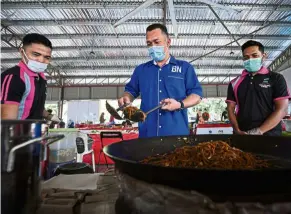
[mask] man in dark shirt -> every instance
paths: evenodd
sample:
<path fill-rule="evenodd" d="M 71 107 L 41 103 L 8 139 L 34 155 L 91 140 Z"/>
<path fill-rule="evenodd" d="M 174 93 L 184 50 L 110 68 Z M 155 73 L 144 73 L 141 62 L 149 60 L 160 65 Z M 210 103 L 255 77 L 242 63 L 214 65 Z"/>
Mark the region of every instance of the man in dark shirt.
<path fill-rule="evenodd" d="M 288 99 L 290 99 L 290 94 L 287 87 L 287 84 L 283 76 L 279 73 L 271 72 L 262 65 L 266 56 L 263 45 L 261 43 L 254 41 L 247 41 L 242 47 L 243 57 L 245 70 L 243 70 L 242 74 L 230 82 L 228 88 L 227 101 L 226 99 L 229 118 L 236 134 L 249 134 L 260 135 L 279 136 L 282 132 L 281 121 L 287 113 L 288 105 Z"/>
<path fill-rule="evenodd" d="M 27 119 L 42 119 L 45 113 L 48 117 L 48 113 L 44 110 L 44 106 L 46 98 L 46 92 L 47 84 L 44 72 L 51 60 L 52 46 L 51 42 L 47 38 L 42 35 L 33 33 L 34 34 L 29 34 L 24 37 L 22 43 L 23 45 L 20 52 L 22 59 L 19 64 L 5 71 L 1 75 L 1 119 L 18 119 L 22 120 Z"/>

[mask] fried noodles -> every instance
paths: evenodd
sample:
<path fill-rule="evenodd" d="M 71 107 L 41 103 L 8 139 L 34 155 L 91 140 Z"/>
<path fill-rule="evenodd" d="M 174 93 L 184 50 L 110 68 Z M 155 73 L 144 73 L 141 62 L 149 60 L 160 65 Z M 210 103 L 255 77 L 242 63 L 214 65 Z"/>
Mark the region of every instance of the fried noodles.
<path fill-rule="evenodd" d="M 129 107 L 125 107 L 123 111 L 124 115 L 125 118 L 133 121 L 144 121 L 146 117 L 146 114 L 142 111 L 136 107 L 132 106 L 127 106 Z"/>
<path fill-rule="evenodd" d="M 212 142 L 208 142 L 200 143 L 195 146 L 186 146 L 179 148 L 175 149 L 173 152 L 161 155 L 152 156 L 148 157 L 141 161 L 141 163 L 148 164 L 158 165 L 166 167 L 176 167 L 193 168 L 216 169 L 256 169 L 267 168 L 270 166 L 266 160 L 262 160 L 250 153 L 242 151 L 236 148 L 231 146 L 225 142 L 221 141 L 214 141 Z"/>

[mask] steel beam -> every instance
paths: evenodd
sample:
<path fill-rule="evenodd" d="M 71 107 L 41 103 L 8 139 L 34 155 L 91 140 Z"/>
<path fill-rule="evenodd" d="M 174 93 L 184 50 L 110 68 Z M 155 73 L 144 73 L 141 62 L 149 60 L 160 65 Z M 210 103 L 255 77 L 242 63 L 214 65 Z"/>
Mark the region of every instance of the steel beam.
<path fill-rule="evenodd" d="M 125 76 L 125 75 L 121 76 L 97 76 L 99 77 L 93 76 L 66 76 L 66 82 L 62 83 L 64 87 L 76 87 L 80 86 L 85 87 L 99 86 L 100 87 L 107 86 L 107 87 L 120 85 L 123 86 L 130 80 L 130 75 Z M 199 78 L 203 78 L 200 82 L 200 83 L 205 84 L 209 84 L 209 78 L 213 78 L 211 82 L 213 84 L 226 84 L 221 81 L 222 76 L 223 77 L 235 78 L 237 75 L 232 74 L 232 75 L 227 74 L 215 75 L 216 74 L 210 75 L 211 74 L 207 75 L 198 75 Z M 61 87 L 54 81 L 56 80 L 52 77 L 48 77 L 48 85 L 52 87 Z"/>
<path fill-rule="evenodd" d="M 136 8 L 127 14 L 119 20 L 114 24 L 114 27 L 116 27 L 122 24 L 132 17 L 133 16 L 138 13 L 144 9 L 145 9 L 157 1 L 158 0 L 147 0 L 141 4 Z"/>
<path fill-rule="evenodd" d="M 290 62 L 288 66 L 287 64 L 287 67 L 291 67 L 291 45 L 289 45 L 289 47 L 283 52 L 270 64 L 268 68 L 272 71 L 274 72 L 282 70 L 280 68 L 284 63 L 288 63 L 288 61 Z"/>
<path fill-rule="evenodd" d="M 70 76 L 65 75 L 67 76 L 62 76 L 69 80 L 70 79 L 77 79 L 78 81 L 83 80 L 87 80 L 85 79 L 92 81 L 92 79 L 98 79 L 111 78 L 116 80 L 118 78 L 129 78 L 132 76 L 130 75 L 98 75 L 91 76 L 93 75 L 84 75 L 74 76 L 68 75 Z M 240 74 L 230 74 L 226 73 L 216 74 L 217 73 L 211 74 L 199 74 L 198 72 L 197 76 L 200 77 L 225 77 L 235 77 L 239 75 Z M 47 79 L 54 79 L 54 77 L 50 76 L 48 76 Z"/>
<path fill-rule="evenodd" d="M 168 25 L 166 24 L 170 21 L 167 20 L 167 0 L 163 0 L 163 23 L 166 27 Z M 156 23 L 159 21 L 155 20 L 157 21 L 151 22 L 152 23 Z"/>
<path fill-rule="evenodd" d="M 53 63 L 58 63 L 59 65 L 62 63 L 73 63 L 71 64 L 77 63 L 84 62 L 105 63 L 109 63 L 114 64 L 114 62 L 116 62 L 126 64 L 136 64 L 137 61 L 141 62 L 139 63 L 145 62 L 150 60 L 150 58 L 148 57 L 140 56 L 131 56 L 127 59 L 126 59 L 122 56 L 120 57 L 106 57 L 108 58 L 102 57 L 92 57 L 84 59 L 85 58 L 77 57 L 56 57 L 52 59 Z M 237 60 L 242 61 L 242 58 L 234 56 L 207 56 L 202 59 L 217 60 Z M 20 58 L 1 58 L 1 63 L 6 64 L 14 64 L 18 62 Z M 186 56 L 188 57 L 179 56 L 179 59 L 182 59 L 186 61 L 190 61 L 194 56 Z M 272 61 L 275 59 L 266 59 L 266 61 Z"/>
<path fill-rule="evenodd" d="M 102 51 L 115 50 L 119 48 L 121 48 L 126 51 L 135 51 L 143 49 L 146 49 L 146 46 L 97 46 L 91 47 L 81 46 L 75 47 L 77 46 L 58 46 L 53 48 L 53 52 L 60 51 L 77 51 L 75 50 L 82 51 Z M 237 46 L 222 46 L 224 45 L 218 46 L 206 46 L 200 45 L 180 46 L 175 46 L 175 45 L 170 47 L 171 50 L 180 50 L 187 49 L 185 50 L 194 49 L 201 49 L 206 50 L 215 49 L 219 48 L 225 50 L 241 50 L 241 47 Z M 265 46 L 265 51 L 272 51 L 276 50 L 277 51 L 284 51 L 286 47 L 278 46 Z M 13 48 L 3 47 L 1 49 L 2 54 L 3 53 L 14 53 L 19 51 Z"/>
<path fill-rule="evenodd" d="M 245 36 L 241 36 L 235 40 L 232 41 L 224 45 L 226 46 L 231 45 L 233 43 L 234 43 L 239 40 L 243 39 L 247 39 L 247 36 L 255 36 L 253 35 L 265 28 L 271 26 L 271 24 L 267 24 L 267 25 L 261 27 L 251 32 Z M 213 53 L 221 49 L 222 48 L 218 48 L 214 50 L 202 55 L 201 56 L 194 59 L 189 62 L 192 63 L 197 60 Z M 291 17 L 291 14 L 288 14 L 276 20 L 279 21 L 283 20 L 290 17 Z"/>
<path fill-rule="evenodd" d="M 67 38 L 76 39 L 91 39 L 94 37 L 97 39 L 116 39 L 116 35 L 114 34 L 98 34 L 91 33 L 87 34 L 67 34 L 69 35 L 63 34 L 45 34 L 46 37 L 53 40 L 56 39 L 69 39 Z M 272 35 L 258 34 L 254 35 L 246 34 L 234 34 L 232 35 L 238 38 L 250 39 L 271 40 L 291 40 L 291 35 Z M 179 34 L 179 39 L 199 39 L 203 38 L 214 39 L 229 39 L 229 34 L 213 34 L 210 36 L 207 34 Z M 120 34 L 119 33 L 118 38 L 125 39 L 131 39 L 138 38 L 145 39 L 146 35 L 144 34 Z M 11 37 L 11 35 L 7 34 L 5 35 L 1 35 L 1 39 L 6 39 Z M 21 34 L 16 35 L 19 37 L 23 37 L 25 35 Z M 174 37 L 173 33 L 170 36 Z"/>
<path fill-rule="evenodd" d="M 105 65 L 107 66 L 81 66 L 73 67 L 69 66 L 63 67 L 59 67 L 61 68 L 68 72 L 85 72 L 86 70 L 89 71 L 98 71 L 103 69 L 116 71 L 120 70 L 124 71 L 125 70 L 132 71 L 137 67 L 135 66 L 111 66 Z M 241 65 L 230 66 L 224 65 L 201 65 L 198 67 L 205 69 L 243 69 L 243 66 Z"/>
<path fill-rule="evenodd" d="M 224 22 L 215 11 L 212 7 L 211 5 L 208 5 L 213 14 L 214 14 L 221 24 L 233 39 L 234 40 L 236 40 L 237 45 L 240 46 L 240 45 L 233 34 L 228 28 L 225 24 Z"/>
<path fill-rule="evenodd" d="M 176 18 L 175 10 L 173 0 L 168 0 L 169 14 L 170 12 L 171 24 L 172 24 L 175 37 L 176 39 L 178 36 L 178 26 Z"/>
<path fill-rule="evenodd" d="M 81 19 L 71 19 L 63 20 L 65 19 L 49 20 L 18 20 L 2 19 L 1 22 L 8 26 L 103 26 L 109 25 L 118 21 L 117 19 L 111 19 L 112 23 L 110 21 L 103 19 L 79 20 Z M 269 23 L 272 23 L 272 25 L 284 27 L 291 27 L 291 21 L 268 21 L 246 20 L 242 20 L 220 19 L 227 25 L 237 25 L 239 24 L 243 26 L 262 26 Z M 218 20 L 212 19 L 177 19 L 177 24 L 182 25 L 186 24 L 205 25 L 209 25 L 218 24 L 219 22 Z M 163 20 L 161 19 L 131 19 L 122 25 L 150 24 L 160 22 Z M 167 19 L 164 21 L 167 25 L 171 24 L 171 20 Z"/>
<path fill-rule="evenodd" d="M 91 9 L 133 9 L 137 7 L 142 3 L 138 0 L 129 2 L 122 0 L 111 2 L 113 1 L 102 1 L 98 0 L 82 1 L 68 1 L 62 0 L 64 1 L 43 1 L 42 4 L 49 9 L 58 9 L 62 8 L 67 9 L 86 9 L 84 8 Z M 257 4 L 249 3 L 236 3 L 226 2 L 222 5 L 230 6 L 235 9 L 241 10 L 245 9 L 249 10 L 249 9 L 261 11 L 271 11 L 275 9 L 279 4 L 271 4 L 255 3 Z M 14 2 L 8 1 L 2 1 L 1 4 L 2 9 L 43 9 L 42 5 L 35 1 L 26 1 L 24 2 L 19 0 Z M 207 6 L 198 2 L 180 1 L 174 3 L 175 8 L 183 9 L 188 8 L 203 9 L 207 8 Z M 291 11 L 291 4 L 283 4 L 278 7 L 276 11 Z M 162 2 L 157 2 L 148 8 L 150 9 L 162 9 L 163 7 Z"/>
<path fill-rule="evenodd" d="M 11 31 L 8 26 L 7 26 L 2 23 L 1 24 L 1 35 L 5 34 L 6 35 L 10 35 L 7 37 L 2 39 L 1 37 L 1 39 L 11 47 L 11 49 L 13 49 L 18 52 L 20 47 L 21 47 L 22 42 L 20 41 L 22 40 L 21 37 L 18 36 Z"/>

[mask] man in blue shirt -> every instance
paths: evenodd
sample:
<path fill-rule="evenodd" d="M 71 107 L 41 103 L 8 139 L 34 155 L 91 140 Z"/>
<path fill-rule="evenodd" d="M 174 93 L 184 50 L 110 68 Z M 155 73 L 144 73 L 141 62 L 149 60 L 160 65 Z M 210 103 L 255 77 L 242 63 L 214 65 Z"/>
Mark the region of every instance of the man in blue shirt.
<path fill-rule="evenodd" d="M 125 87 L 125 91 L 123 95 L 118 101 L 120 106 L 126 103 L 130 103 L 139 96 L 141 96 L 141 110 L 145 112 L 155 107 L 161 103 L 165 105 L 160 109 L 149 114 L 144 122 L 139 123 L 139 138 L 159 136 L 180 135 L 189 135 L 187 108 L 197 105 L 201 101 L 202 93 L 202 89 L 192 65 L 185 61 L 179 60 L 170 55 L 169 48 L 171 41 L 166 27 L 161 24 L 152 24 L 146 28 L 146 41 L 150 56 L 153 60 L 142 64 L 136 67 L 129 83 Z"/>

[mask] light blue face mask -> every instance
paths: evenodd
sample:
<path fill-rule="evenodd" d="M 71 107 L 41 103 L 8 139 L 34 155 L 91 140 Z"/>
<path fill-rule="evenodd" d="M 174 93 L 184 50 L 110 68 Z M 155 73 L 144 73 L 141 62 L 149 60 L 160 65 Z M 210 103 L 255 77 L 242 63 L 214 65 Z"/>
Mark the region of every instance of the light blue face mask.
<path fill-rule="evenodd" d="M 154 61 L 159 62 L 164 60 L 166 56 L 165 54 L 164 47 L 164 46 L 153 46 L 149 48 L 148 47 L 149 55 Z"/>
<path fill-rule="evenodd" d="M 259 71 L 262 66 L 262 58 L 255 58 L 247 60 L 246 60 L 243 62 L 244 66 L 245 69 L 249 72 L 253 73 Z"/>
<path fill-rule="evenodd" d="M 48 64 L 43 63 L 33 60 L 29 59 L 26 54 L 24 50 L 23 51 L 23 52 L 27 60 L 27 64 L 26 62 L 28 68 L 32 71 L 36 73 L 40 73 L 45 71 L 47 68 Z"/>

